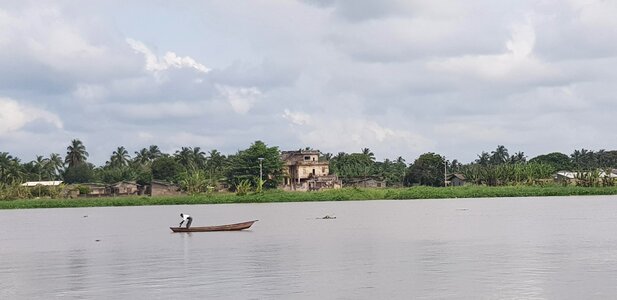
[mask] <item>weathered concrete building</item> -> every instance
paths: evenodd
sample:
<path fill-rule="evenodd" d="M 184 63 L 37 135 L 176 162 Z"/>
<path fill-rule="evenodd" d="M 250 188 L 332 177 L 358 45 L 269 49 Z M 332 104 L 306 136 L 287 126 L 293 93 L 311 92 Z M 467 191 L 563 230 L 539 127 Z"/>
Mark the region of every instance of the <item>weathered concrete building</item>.
<path fill-rule="evenodd" d="M 108 186 L 108 194 L 115 196 L 137 195 L 138 193 L 138 186 L 136 182 L 130 181 L 121 181 L 112 185 Z"/>
<path fill-rule="evenodd" d="M 463 174 L 458 173 L 454 173 L 449 175 L 448 174 L 446 184 L 449 186 L 461 186 L 465 185 L 466 181 L 466 180 Z"/>
<path fill-rule="evenodd" d="M 181 195 L 182 193 L 180 187 L 174 184 L 167 182 L 161 181 L 157 181 L 153 180 L 150 185 L 146 189 L 146 194 L 153 196 L 166 196 Z"/>
<path fill-rule="evenodd" d="M 345 186 L 363 188 L 385 188 L 386 186 L 386 181 L 384 180 L 379 180 L 371 178 L 368 178 L 364 179 L 358 179 L 352 180 L 345 184 Z"/>
<path fill-rule="evenodd" d="M 317 190 L 327 188 L 332 188 L 334 189 L 342 187 L 342 183 L 336 175 L 329 175 L 329 161 L 319 161 L 319 150 L 298 150 L 296 151 L 282 151 L 281 158 L 285 164 L 284 171 L 284 180 L 281 188 L 285 190 L 295 190 L 302 191 Z"/>
<path fill-rule="evenodd" d="M 80 195 L 82 196 L 89 197 L 96 197 L 109 196 L 108 191 L 109 193 L 109 189 L 107 185 L 99 183 L 81 183 L 83 184 L 79 184 L 79 186 L 87 187 L 88 189 L 88 194 L 84 195 Z"/>

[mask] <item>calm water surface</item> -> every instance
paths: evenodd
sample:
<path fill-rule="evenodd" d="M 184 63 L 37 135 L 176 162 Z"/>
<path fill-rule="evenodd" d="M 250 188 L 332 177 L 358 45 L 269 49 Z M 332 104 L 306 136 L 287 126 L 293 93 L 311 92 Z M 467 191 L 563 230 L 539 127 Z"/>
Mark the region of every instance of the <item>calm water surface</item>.
<path fill-rule="evenodd" d="M 0 299 L 169 299 L 189 296 L 198 299 L 606 299 L 617 297 L 617 196 L 601 197 L 569 197 L 390 201 L 174 206 L 15 210 L 0 210 Z M 180 211 L 194 216 L 193 226 L 213 225 L 260 219 L 249 231 L 205 233 L 171 233 L 168 227 L 180 223 Z M 328 214 L 337 216 L 334 220 L 315 219 Z"/>

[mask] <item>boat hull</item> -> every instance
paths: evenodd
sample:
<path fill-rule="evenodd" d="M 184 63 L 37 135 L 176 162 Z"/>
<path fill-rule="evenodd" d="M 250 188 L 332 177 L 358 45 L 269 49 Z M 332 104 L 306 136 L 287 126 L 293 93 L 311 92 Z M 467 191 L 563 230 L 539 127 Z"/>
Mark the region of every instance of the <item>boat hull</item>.
<path fill-rule="evenodd" d="M 202 232 L 225 231 L 236 231 L 250 228 L 255 222 L 259 220 L 254 220 L 240 223 L 221 225 L 214 226 L 192 227 L 188 228 L 184 227 L 169 227 L 174 232 Z"/>

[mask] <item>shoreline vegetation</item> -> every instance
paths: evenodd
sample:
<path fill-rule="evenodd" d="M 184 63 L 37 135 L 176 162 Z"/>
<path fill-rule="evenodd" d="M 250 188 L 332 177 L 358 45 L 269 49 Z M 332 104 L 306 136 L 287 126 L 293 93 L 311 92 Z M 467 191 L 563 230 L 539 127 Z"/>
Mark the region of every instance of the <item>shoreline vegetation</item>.
<path fill-rule="evenodd" d="M 469 185 L 458 187 L 435 187 L 421 186 L 405 188 L 386 188 L 382 189 L 358 188 L 349 188 L 308 192 L 289 192 L 278 190 L 270 190 L 240 196 L 234 193 L 221 193 L 203 194 L 191 196 L 164 196 L 154 197 L 138 196 L 87 198 L 63 199 L 24 199 L 0 201 L 0 209 L 62 208 L 81 207 L 145 206 L 156 205 L 185 205 L 208 204 L 257 203 L 300 202 L 342 201 L 383 200 L 401 200 L 477 198 L 525 197 L 567 196 L 617 195 L 617 186 L 600 187 L 564 186 L 555 185 L 543 186 L 502 186 L 494 187 Z"/>

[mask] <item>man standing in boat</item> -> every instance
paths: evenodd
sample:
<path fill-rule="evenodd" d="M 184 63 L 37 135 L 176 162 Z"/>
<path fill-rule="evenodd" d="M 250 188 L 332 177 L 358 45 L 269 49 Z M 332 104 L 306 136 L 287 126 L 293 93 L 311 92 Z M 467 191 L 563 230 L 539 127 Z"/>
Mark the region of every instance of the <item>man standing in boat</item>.
<path fill-rule="evenodd" d="M 184 222 L 187 221 L 186 226 L 187 229 L 191 227 L 190 226 L 192 222 L 193 219 L 192 218 L 190 215 L 181 213 L 180 215 L 183 220 L 181 222 L 179 226 L 180 228 Z"/>

